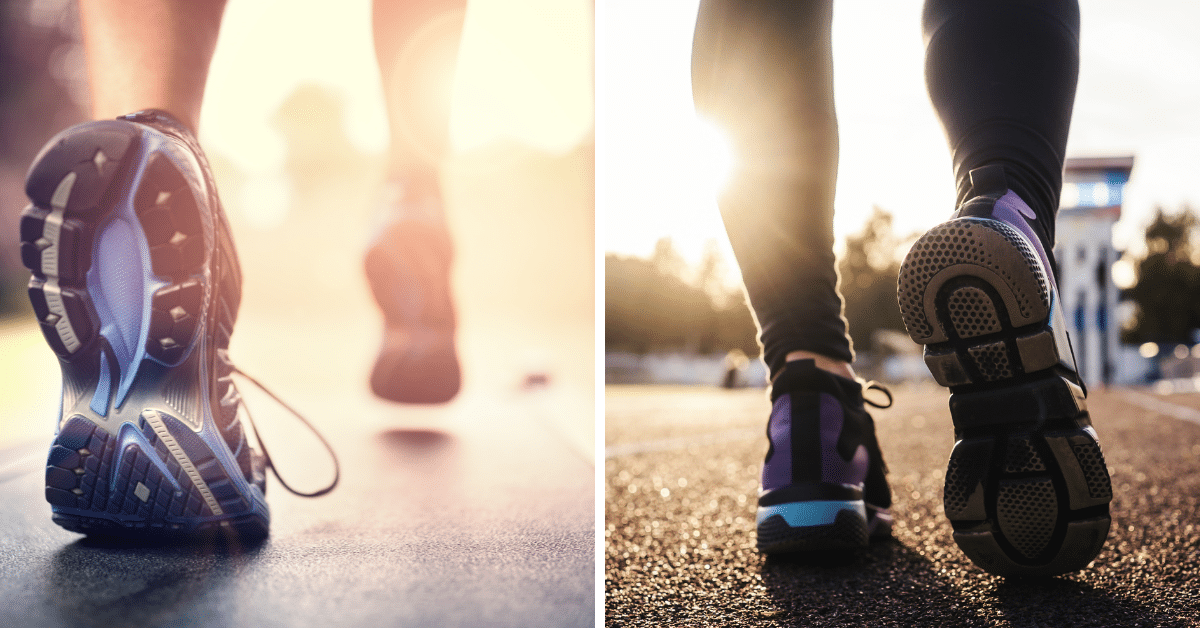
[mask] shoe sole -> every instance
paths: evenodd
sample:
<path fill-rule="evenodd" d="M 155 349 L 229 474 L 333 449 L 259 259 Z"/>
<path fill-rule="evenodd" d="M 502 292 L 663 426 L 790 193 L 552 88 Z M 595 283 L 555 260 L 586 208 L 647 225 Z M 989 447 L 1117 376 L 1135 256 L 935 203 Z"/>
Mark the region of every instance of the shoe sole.
<path fill-rule="evenodd" d="M 758 507 L 757 515 L 757 549 L 766 554 L 831 550 L 850 550 L 868 546 L 870 539 L 890 537 L 892 519 L 889 511 L 864 504 L 862 500 L 815 500 Z"/>
<path fill-rule="evenodd" d="M 63 403 L 59 429 L 50 451 L 46 475 L 46 495 L 58 524 L 72 531 L 125 536 L 188 536 L 224 528 L 245 536 L 265 536 L 269 517 L 261 489 L 246 481 L 212 418 L 211 399 L 195 385 L 209 375 L 201 340 L 211 324 L 202 313 L 212 284 L 206 264 L 215 226 L 205 223 L 186 173 L 200 169 L 164 135 L 129 122 L 103 121 L 72 127 L 51 141 L 33 163 L 25 189 L 32 203 L 20 216 L 21 258 L 30 270 L 29 297 L 49 346 L 59 357 L 63 372 Z"/>
<path fill-rule="evenodd" d="M 944 506 L 958 545 L 971 560 L 991 573 L 1004 576 L 1049 576 L 1081 570 L 1101 551 L 1110 526 L 1111 483 L 1087 409 L 1083 390 L 1072 381 L 1073 359 L 1054 287 L 1027 238 L 1004 222 L 982 218 L 958 218 L 933 228 L 916 242 L 903 263 L 898 281 L 898 298 L 905 323 L 912 340 L 925 345 L 925 361 L 937 381 L 953 390 L 949 404 L 957 435 L 945 479 Z"/>
<path fill-rule="evenodd" d="M 402 264 L 382 246 L 375 246 L 368 251 L 365 261 L 365 271 L 372 293 L 384 314 L 385 324 L 383 345 L 371 373 L 370 382 L 373 393 L 382 398 L 402 403 L 433 404 L 449 402 L 458 394 L 461 384 L 461 375 L 455 340 L 455 329 L 453 323 L 423 326 L 410 321 L 422 318 L 426 307 L 450 309 L 436 314 L 436 319 L 453 320 L 452 306 L 445 304 L 428 304 L 421 302 L 423 290 L 411 288 L 421 285 L 420 273 L 405 275 L 397 270 Z M 449 277 L 438 274 L 440 270 L 431 267 L 422 269 L 426 275 L 449 286 Z"/>

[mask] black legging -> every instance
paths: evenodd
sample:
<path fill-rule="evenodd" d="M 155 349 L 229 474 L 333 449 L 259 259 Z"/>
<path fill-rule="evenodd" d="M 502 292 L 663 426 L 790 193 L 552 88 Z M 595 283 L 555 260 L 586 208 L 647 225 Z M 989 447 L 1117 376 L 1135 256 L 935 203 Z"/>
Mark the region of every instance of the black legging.
<path fill-rule="evenodd" d="M 693 50 L 693 90 L 697 109 L 724 125 L 738 154 L 738 167 L 718 202 L 760 329 L 760 340 L 772 378 L 782 370 L 788 352 L 803 350 L 850 362 L 854 358 L 837 288 L 832 224 L 839 141 L 833 98 L 831 32 L 832 0 L 701 0 Z M 968 172 L 985 164 L 1002 163 L 1010 187 L 1033 208 L 1050 245 L 1061 186 L 1064 155 L 1078 73 L 1079 13 L 1076 0 L 927 0 L 922 21 L 927 44 L 926 75 L 930 96 L 945 129 L 952 153 L 959 204 L 973 196 Z"/>

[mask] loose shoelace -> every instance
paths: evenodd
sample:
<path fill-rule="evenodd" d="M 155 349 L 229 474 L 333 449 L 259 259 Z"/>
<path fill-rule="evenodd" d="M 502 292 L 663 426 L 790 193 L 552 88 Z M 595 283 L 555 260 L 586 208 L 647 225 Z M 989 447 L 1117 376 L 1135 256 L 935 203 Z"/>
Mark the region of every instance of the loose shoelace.
<path fill-rule="evenodd" d="M 246 413 L 251 428 L 262 452 L 266 465 L 272 472 L 283 487 L 290 492 L 300 497 L 316 497 L 324 495 L 332 491 L 340 481 L 340 465 L 337 457 L 332 447 L 320 432 L 300 413 L 277 396 L 257 380 L 234 365 L 232 371 L 250 382 L 293 415 L 310 430 L 327 450 L 333 462 L 334 468 L 334 477 L 328 486 L 313 492 L 302 492 L 293 488 L 282 478 L 269 453 L 264 442 L 259 433 L 247 406 Z"/>
<path fill-rule="evenodd" d="M 864 403 L 880 409 L 889 408 L 893 403 L 893 396 L 889 389 L 877 382 L 873 381 L 867 381 L 862 384 L 864 393 L 869 390 L 877 390 L 883 393 L 887 398 L 886 405 L 872 401 L 864 395 L 863 399 Z"/>

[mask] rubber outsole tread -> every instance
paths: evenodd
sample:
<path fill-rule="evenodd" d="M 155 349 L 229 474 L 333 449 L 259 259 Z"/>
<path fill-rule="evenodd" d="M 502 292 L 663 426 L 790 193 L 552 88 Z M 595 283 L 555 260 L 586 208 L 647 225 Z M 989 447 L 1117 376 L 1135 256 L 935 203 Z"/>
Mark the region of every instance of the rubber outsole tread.
<path fill-rule="evenodd" d="M 455 340 L 456 321 L 450 294 L 450 239 L 444 228 L 418 221 L 392 223 L 367 253 L 364 266 L 368 283 L 385 319 L 384 339 L 370 377 L 372 392 L 381 398 L 404 403 L 434 404 L 451 401 L 461 389 L 461 374 Z"/>
<path fill-rule="evenodd" d="M 142 135 L 134 125 L 104 121 L 75 127 L 52 141 L 31 170 L 27 188 L 32 204 L 22 213 L 20 225 L 22 260 L 33 273 L 29 286 L 29 296 L 49 344 L 62 359 L 72 359 L 99 336 L 100 319 L 88 292 L 86 277 L 92 265 L 95 236 L 115 210 L 116 202 L 110 198 L 129 185 L 134 165 L 140 155 L 136 144 Z M 177 363 L 191 343 L 198 323 L 203 287 L 195 277 L 202 273 L 207 258 L 203 223 L 198 206 L 185 177 L 165 154 L 151 154 L 132 203 L 147 241 L 153 272 L 173 282 L 153 296 L 154 317 L 145 350 L 168 365 Z M 67 202 L 56 208 L 56 195 Z"/>
<path fill-rule="evenodd" d="M 1070 350 L 1053 330 L 1053 291 L 1047 273 L 1023 235 L 1002 221 L 961 217 L 934 228 L 917 241 L 903 263 L 898 281 L 898 301 L 911 338 L 926 346 L 926 362 L 938 383 L 953 388 L 950 405 L 957 436 L 945 476 L 944 509 L 954 529 L 955 541 L 969 558 L 987 571 L 1004 576 L 1050 576 L 1083 569 L 1101 551 L 1110 523 L 1111 484 L 1081 390 L 1071 379 Z"/>
<path fill-rule="evenodd" d="M 243 534 L 266 534 L 268 522 L 233 487 L 233 483 L 220 465 L 203 463 L 216 460 L 211 451 L 198 437 L 188 443 L 185 456 L 200 469 L 198 482 L 179 463 L 173 452 L 158 438 L 152 427 L 143 420 L 137 431 L 142 438 L 110 435 L 83 416 L 74 416 L 67 420 L 51 448 L 46 474 L 46 498 L 54 506 L 56 522 L 73 531 L 117 535 L 189 536 L 210 528 L 224 527 L 227 521 Z M 183 437 L 190 431 L 173 417 L 159 415 L 170 432 Z M 221 508 L 219 513 L 208 506 L 214 498 Z"/>
<path fill-rule="evenodd" d="M 769 554 L 834 550 L 851 550 L 866 547 L 869 543 L 868 522 L 858 514 L 844 509 L 837 514 L 832 524 L 816 526 L 791 527 L 781 515 L 774 515 L 761 522 L 757 528 L 757 550 Z"/>
<path fill-rule="evenodd" d="M 209 266 L 215 229 L 183 169 L 169 153 L 179 151 L 173 140 L 133 121 L 105 121 L 81 124 L 57 135 L 36 158 L 25 187 L 31 202 L 20 220 L 22 260 L 32 273 L 28 294 L 48 344 L 60 359 L 63 371 L 63 416 L 47 462 L 45 495 L 60 526 L 77 532 L 137 538 L 185 539 L 218 531 L 249 537 L 266 535 L 270 518 L 262 497 L 261 469 L 250 478 L 249 450 L 240 437 L 228 453 L 214 451 L 228 446 L 219 434 L 211 443 L 196 432 L 213 421 L 200 415 L 208 388 L 196 384 L 202 360 L 211 359 L 212 347 L 201 353 L 200 330 L 209 324 L 224 334 L 216 347 L 228 346 L 228 326 L 206 303 L 213 279 Z M 223 401 L 237 403 L 236 390 L 226 381 L 223 396 L 210 404 L 224 412 Z M 233 320 L 225 294 L 217 304 Z M 113 394 L 122 385 L 124 397 Z M 109 334 L 120 339 L 110 345 Z"/>

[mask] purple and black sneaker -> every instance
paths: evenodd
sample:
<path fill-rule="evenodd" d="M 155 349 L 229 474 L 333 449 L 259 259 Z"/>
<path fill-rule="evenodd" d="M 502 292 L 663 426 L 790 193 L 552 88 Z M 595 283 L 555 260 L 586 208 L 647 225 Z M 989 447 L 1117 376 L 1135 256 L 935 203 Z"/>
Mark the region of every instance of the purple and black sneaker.
<path fill-rule="evenodd" d="M 790 361 L 772 384 L 772 411 L 768 425 L 769 448 L 764 465 L 757 514 L 757 548 L 765 554 L 865 547 L 873 537 L 889 537 L 891 530 L 891 494 L 886 479 L 886 468 L 876 439 L 873 420 L 864 408 L 863 384 L 818 369 L 812 360 Z M 888 394 L 883 387 L 869 385 Z M 877 407 L 887 407 L 867 401 Z"/>
<path fill-rule="evenodd" d="M 951 389 L 950 406 L 956 438 L 945 479 L 944 506 L 958 545 L 971 560 L 991 573 L 1007 576 L 1049 576 L 1083 569 L 1102 549 L 1110 524 L 1111 483 L 1086 404 L 1086 390 L 1077 373 L 1045 236 L 1037 227 L 1035 212 L 1009 188 L 1001 166 L 987 166 L 970 172 L 975 197 L 965 203 L 950 220 L 931 229 L 914 244 L 900 270 L 897 296 L 909 336 L 925 347 L 925 361 L 937 382 Z"/>

